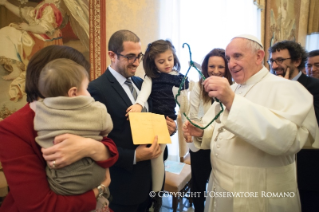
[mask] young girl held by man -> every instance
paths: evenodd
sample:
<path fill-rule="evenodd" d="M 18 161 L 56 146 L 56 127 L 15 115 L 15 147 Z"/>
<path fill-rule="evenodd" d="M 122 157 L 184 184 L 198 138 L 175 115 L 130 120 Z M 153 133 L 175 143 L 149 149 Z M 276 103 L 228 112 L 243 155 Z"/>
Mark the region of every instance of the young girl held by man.
<path fill-rule="evenodd" d="M 175 101 L 175 97 L 173 93 L 173 88 L 178 88 L 183 80 L 184 76 L 183 74 L 179 73 L 180 69 L 180 64 L 178 58 L 177 58 L 175 49 L 171 42 L 167 40 L 158 40 L 149 44 L 144 55 L 143 64 L 144 70 L 146 75 L 143 82 L 142 87 L 135 104 L 131 106 L 127 109 L 127 112 L 141 112 L 147 99 L 150 97 L 152 101 L 152 111 L 153 113 L 165 115 L 166 119 L 171 119 L 176 120 L 177 116 L 175 110 L 176 105 Z M 151 159 L 152 169 L 152 183 L 153 181 L 152 190 L 157 193 L 154 199 L 154 211 L 159 211 L 162 204 L 162 200 L 158 192 L 162 190 L 164 178 L 164 170 L 163 153 L 166 146 L 165 144 L 161 144 L 162 155 L 155 159 Z M 181 90 L 188 89 L 189 83 L 186 79 Z"/>

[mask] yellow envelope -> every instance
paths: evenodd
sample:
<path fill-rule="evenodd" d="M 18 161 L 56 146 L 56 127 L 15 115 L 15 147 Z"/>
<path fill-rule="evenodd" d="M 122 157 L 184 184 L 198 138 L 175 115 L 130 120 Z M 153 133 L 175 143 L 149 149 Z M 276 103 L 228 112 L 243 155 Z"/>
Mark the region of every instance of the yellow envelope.
<path fill-rule="evenodd" d="M 141 112 L 143 113 L 136 112 L 132 112 L 130 113 L 129 114 L 129 118 L 131 129 L 132 134 L 133 142 L 135 145 L 144 144 L 152 144 L 156 135 L 158 136 L 158 143 L 161 144 L 170 144 L 171 142 L 170 136 L 169 133 L 164 115 L 161 115 L 148 112 Z"/>

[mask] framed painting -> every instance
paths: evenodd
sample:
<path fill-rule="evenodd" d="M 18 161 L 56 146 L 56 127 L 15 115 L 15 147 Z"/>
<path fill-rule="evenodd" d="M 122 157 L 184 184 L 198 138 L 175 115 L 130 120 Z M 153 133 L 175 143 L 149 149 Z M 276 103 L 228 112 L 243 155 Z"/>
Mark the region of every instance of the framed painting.
<path fill-rule="evenodd" d="M 266 54 L 265 59 L 268 60 L 269 56 L 268 51 L 269 47 L 279 41 L 285 40 L 289 40 L 298 41 L 298 36 L 299 22 L 301 1 L 299 0 L 267 0 L 266 7 L 266 14 L 265 35 L 265 39 L 264 41 Z"/>
<path fill-rule="evenodd" d="M 0 118 L 4 119 L 22 107 L 26 104 L 26 95 L 24 91 L 25 81 L 25 71 L 29 60 L 35 52 L 49 45 L 66 45 L 74 48 L 78 50 L 90 61 L 91 65 L 90 79 L 92 80 L 100 76 L 106 68 L 106 52 L 104 47 L 106 46 L 105 35 L 105 0 L 0 0 L 0 99 Z M 28 30 L 22 26 L 27 24 L 33 28 L 44 27 L 47 33 L 38 35 L 37 31 Z"/>

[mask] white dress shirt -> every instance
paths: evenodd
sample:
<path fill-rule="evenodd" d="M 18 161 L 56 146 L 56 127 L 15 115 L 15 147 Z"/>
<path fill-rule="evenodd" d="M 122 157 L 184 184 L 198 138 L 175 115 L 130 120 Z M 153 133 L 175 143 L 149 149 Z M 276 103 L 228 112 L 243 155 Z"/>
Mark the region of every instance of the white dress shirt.
<path fill-rule="evenodd" d="M 125 83 L 125 81 L 128 79 L 126 78 L 116 71 L 110 66 L 107 68 L 109 69 L 111 73 L 123 88 L 126 93 L 133 104 L 135 104 L 135 101 L 132 93 L 131 92 L 129 87 Z M 132 84 L 137 93 L 138 95 L 140 91 L 139 90 L 133 82 L 132 80 Z M 148 112 L 149 108 L 147 101 L 144 104 L 144 106 L 147 110 Z M 136 164 L 136 152 L 135 150 L 133 164 Z"/>

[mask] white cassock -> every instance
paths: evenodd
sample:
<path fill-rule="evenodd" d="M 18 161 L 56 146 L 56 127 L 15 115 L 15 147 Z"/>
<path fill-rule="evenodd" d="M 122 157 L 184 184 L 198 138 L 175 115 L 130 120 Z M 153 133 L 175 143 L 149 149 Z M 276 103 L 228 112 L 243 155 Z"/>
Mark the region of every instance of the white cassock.
<path fill-rule="evenodd" d="M 318 147 L 319 137 L 318 128 L 313 106 L 313 97 L 300 83 L 284 79 L 271 74 L 264 66 L 260 71 L 247 80 L 243 85 L 235 84 L 231 86 L 235 93 L 235 97 L 230 111 L 224 111 L 220 118 L 220 123 L 215 122 L 204 131 L 203 138 L 195 139 L 195 146 L 204 149 L 211 148 L 211 155 L 212 171 L 209 183 L 205 211 L 214 212 L 290 212 L 301 211 L 296 176 L 295 154 L 306 144 Z M 219 108 L 219 104 L 215 102 L 203 118 L 204 124 L 210 122 Z"/>

